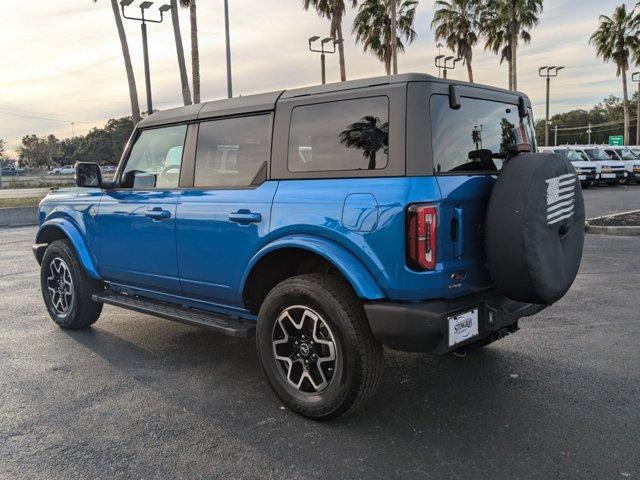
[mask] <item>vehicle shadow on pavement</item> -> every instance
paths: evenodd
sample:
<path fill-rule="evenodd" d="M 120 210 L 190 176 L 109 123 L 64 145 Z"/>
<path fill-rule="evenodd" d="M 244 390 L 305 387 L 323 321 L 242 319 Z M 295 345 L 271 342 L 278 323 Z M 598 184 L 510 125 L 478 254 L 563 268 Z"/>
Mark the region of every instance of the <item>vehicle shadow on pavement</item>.
<path fill-rule="evenodd" d="M 370 403 L 357 413 L 331 422 L 319 423 L 300 417 L 285 409 L 269 389 L 258 364 L 254 342 L 223 337 L 215 333 L 141 316 L 137 320 L 113 318 L 109 316 L 90 330 L 66 333 L 69 337 L 100 357 L 137 386 L 135 396 L 151 389 L 164 406 L 156 406 L 145 397 L 145 408 L 186 411 L 197 417 L 204 435 L 224 435 L 274 461 L 294 470 L 322 472 L 324 478 L 376 478 L 371 472 L 392 470 L 410 476 L 428 466 L 433 474 L 450 474 L 455 471 L 477 472 L 477 478 L 485 478 L 487 471 L 478 469 L 487 458 L 494 458 L 495 466 L 506 464 L 516 477 L 523 475 L 529 448 L 548 451 L 550 455 L 537 456 L 537 468 L 552 470 L 567 459 L 559 452 L 572 452 L 572 461 L 586 454 L 576 450 L 578 443 L 586 453 L 599 436 L 611 431 L 612 416 L 606 412 L 595 415 L 594 398 L 608 396 L 610 390 L 617 389 L 622 401 L 633 393 L 621 391 L 619 378 L 603 379 L 600 373 L 586 366 L 580 368 L 523 350 L 531 338 L 514 336 L 461 358 L 402 353 L 385 350 L 385 370 L 379 390 Z M 323 458 L 351 459 L 346 471 L 343 463 L 327 463 Z M 609 435 L 610 442 L 624 444 L 626 440 Z M 512 451 L 508 459 L 496 454 L 500 451 Z M 309 446 L 321 451 L 323 455 L 311 455 Z M 586 466 L 591 460 L 584 457 L 579 463 Z M 567 390 L 565 382 L 569 379 L 573 388 Z"/>

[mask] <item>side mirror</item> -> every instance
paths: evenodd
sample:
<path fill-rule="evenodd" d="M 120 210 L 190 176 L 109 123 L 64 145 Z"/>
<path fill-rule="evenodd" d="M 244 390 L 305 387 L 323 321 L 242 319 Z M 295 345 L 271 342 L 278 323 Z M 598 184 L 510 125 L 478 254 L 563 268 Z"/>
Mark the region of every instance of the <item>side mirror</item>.
<path fill-rule="evenodd" d="M 76 171 L 75 176 L 77 186 L 87 188 L 101 188 L 102 184 L 101 170 L 98 164 L 85 162 L 78 162 L 75 166 Z"/>

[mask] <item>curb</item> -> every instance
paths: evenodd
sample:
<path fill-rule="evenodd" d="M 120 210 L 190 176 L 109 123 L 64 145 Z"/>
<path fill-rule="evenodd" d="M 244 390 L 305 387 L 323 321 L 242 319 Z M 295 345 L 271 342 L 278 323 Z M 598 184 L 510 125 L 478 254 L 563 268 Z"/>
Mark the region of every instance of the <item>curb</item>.
<path fill-rule="evenodd" d="M 634 210 L 632 211 L 622 212 L 593 218 L 588 220 L 585 225 L 585 232 L 591 234 L 617 236 L 640 236 L 640 226 L 606 226 L 592 225 L 588 222 L 595 220 L 605 218 L 609 218 L 625 214 L 638 212 L 640 210 Z"/>
<path fill-rule="evenodd" d="M 38 225 L 38 209 L 37 205 L 32 207 L 22 207 L 0 208 L 0 227 L 29 226 Z"/>

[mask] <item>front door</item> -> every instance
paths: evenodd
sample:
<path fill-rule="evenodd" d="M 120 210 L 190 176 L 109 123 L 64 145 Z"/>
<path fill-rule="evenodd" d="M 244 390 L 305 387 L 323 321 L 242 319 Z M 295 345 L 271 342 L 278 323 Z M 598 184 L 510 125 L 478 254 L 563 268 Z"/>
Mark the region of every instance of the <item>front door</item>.
<path fill-rule="evenodd" d="M 243 307 L 239 288 L 244 269 L 259 248 L 269 231 L 271 204 L 277 188 L 277 182 L 266 181 L 270 150 L 271 115 L 266 114 L 209 121 L 200 124 L 195 162 L 193 189 L 185 190 L 180 198 L 177 210 L 177 241 L 179 270 L 183 290 L 188 297 L 227 307 Z"/>
<path fill-rule="evenodd" d="M 180 293 L 176 252 L 176 215 L 177 203 L 180 193 L 178 186 L 187 126 L 182 125 L 144 130 L 137 136 L 118 181 L 118 187 L 105 193 L 97 213 L 97 241 L 96 254 L 99 271 L 102 278 L 112 283 L 143 290 L 167 293 Z"/>

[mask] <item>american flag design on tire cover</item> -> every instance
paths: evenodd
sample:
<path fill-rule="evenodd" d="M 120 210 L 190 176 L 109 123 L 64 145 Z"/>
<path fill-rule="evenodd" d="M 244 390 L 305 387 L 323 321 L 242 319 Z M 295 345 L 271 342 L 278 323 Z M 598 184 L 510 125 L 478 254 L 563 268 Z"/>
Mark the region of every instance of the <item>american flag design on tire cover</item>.
<path fill-rule="evenodd" d="M 574 196 L 577 178 L 573 172 L 546 180 L 547 184 L 547 219 L 548 225 L 552 225 L 561 221 L 569 218 L 574 214 L 575 200 Z"/>

